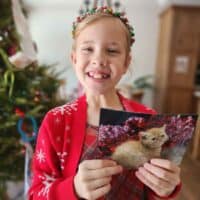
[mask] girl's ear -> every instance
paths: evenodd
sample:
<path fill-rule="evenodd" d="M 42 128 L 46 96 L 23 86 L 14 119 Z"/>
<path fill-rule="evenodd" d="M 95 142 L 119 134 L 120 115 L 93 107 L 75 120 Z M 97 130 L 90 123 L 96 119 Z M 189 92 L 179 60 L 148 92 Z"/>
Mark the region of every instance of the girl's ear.
<path fill-rule="evenodd" d="M 131 54 L 128 54 L 126 58 L 125 65 L 125 72 L 123 73 L 126 73 L 127 69 L 128 69 L 132 59 Z"/>
<path fill-rule="evenodd" d="M 76 63 L 76 53 L 73 51 L 71 51 L 71 56 L 70 56 L 72 64 L 75 65 Z"/>

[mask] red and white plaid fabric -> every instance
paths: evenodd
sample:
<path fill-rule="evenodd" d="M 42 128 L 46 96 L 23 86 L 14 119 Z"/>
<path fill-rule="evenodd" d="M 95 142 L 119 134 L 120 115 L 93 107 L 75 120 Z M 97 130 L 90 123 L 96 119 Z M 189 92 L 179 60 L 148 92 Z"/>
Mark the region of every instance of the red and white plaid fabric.
<path fill-rule="evenodd" d="M 113 176 L 112 183 L 112 188 L 110 192 L 103 198 L 100 199 L 113 200 L 113 199 L 117 200 L 122 200 L 127 199 L 136 200 L 141 199 L 139 200 L 145 199 L 144 185 L 137 179 L 135 175 L 135 171 L 131 170 L 125 170 L 119 175 Z M 97 141 L 98 127 L 94 127 L 90 125 L 87 125 L 87 129 L 85 139 L 82 155 L 80 163 L 84 160 L 92 159 L 97 158 L 101 156 L 101 152 L 98 150 L 97 145 Z"/>

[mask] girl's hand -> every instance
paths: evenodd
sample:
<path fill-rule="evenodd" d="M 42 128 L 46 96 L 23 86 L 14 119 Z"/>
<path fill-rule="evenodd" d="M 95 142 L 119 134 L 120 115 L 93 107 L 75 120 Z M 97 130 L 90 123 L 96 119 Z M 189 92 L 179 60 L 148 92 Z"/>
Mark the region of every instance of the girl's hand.
<path fill-rule="evenodd" d="M 90 200 L 94 200 L 99 198 L 108 193 L 111 188 L 110 182 L 112 178 L 112 175 L 118 174 L 118 173 L 122 172 L 122 167 L 116 164 L 116 162 L 109 160 L 84 160 L 79 166 L 79 167 L 78 171 L 74 178 L 74 184 L 75 190 L 77 194 L 80 198 L 82 198 Z"/>
<path fill-rule="evenodd" d="M 139 179 L 142 182 L 154 191 L 157 195 L 162 196 L 167 196 L 171 194 L 174 190 L 176 186 L 180 183 L 180 168 L 170 161 L 169 160 L 159 159 L 152 159 L 149 163 L 145 163 L 143 167 L 140 167 L 136 173 L 136 175 Z"/>

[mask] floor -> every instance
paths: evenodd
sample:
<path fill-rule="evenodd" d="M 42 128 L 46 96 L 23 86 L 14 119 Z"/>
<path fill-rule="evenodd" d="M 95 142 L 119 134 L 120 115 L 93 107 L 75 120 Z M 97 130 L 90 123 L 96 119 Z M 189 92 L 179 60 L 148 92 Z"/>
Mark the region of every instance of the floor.
<path fill-rule="evenodd" d="M 200 200 L 200 160 L 196 161 L 192 160 L 189 153 L 187 153 L 181 165 L 181 172 L 182 184 L 182 188 L 181 193 L 177 196 L 176 200 Z"/>

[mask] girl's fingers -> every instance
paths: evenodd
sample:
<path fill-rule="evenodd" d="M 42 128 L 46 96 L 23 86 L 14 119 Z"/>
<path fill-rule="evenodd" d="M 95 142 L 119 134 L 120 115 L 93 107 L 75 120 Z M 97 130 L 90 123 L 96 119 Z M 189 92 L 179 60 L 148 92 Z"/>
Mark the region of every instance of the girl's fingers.
<path fill-rule="evenodd" d="M 167 184 L 167 182 L 162 181 L 157 178 L 149 173 L 150 174 L 146 173 L 144 173 L 141 169 L 135 173 L 138 179 L 142 182 L 152 190 L 156 193 L 161 196 L 168 196 L 173 191 L 175 187 L 171 185 Z"/>
<path fill-rule="evenodd" d="M 150 163 L 159 167 L 161 167 L 167 170 L 178 173 L 179 175 L 180 173 L 180 169 L 177 165 L 172 162 L 168 160 L 162 159 L 152 159 L 151 158 Z"/>
<path fill-rule="evenodd" d="M 169 171 L 164 169 L 148 163 L 145 163 L 144 166 L 145 169 L 151 173 L 159 178 L 163 179 L 163 180 L 167 181 L 172 184 L 176 184 L 176 185 L 180 182 L 179 177 L 179 175 L 177 174 L 175 174 Z"/>
<path fill-rule="evenodd" d="M 93 180 L 88 183 L 88 188 L 89 190 L 93 190 L 109 184 L 111 180 L 111 177 L 104 177 L 104 178 Z"/>
<path fill-rule="evenodd" d="M 156 192 L 158 190 L 160 190 L 159 186 L 157 186 L 147 179 L 143 174 L 138 171 L 135 173 L 138 179 L 152 190 Z"/>
<path fill-rule="evenodd" d="M 111 186 L 112 185 L 108 184 L 102 187 L 97 189 L 85 194 L 86 199 L 90 200 L 94 200 L 99 198 L 103 196 L 109 192 L 111 188 Z"/>
<path fill-rule="evenodd" d="M 119 165 L 112 167 L 105 167 L 100 169 L 92 170 L 88 170 L 86 175 L 85 173 L 85 178 L 88 180 L 93 179 L 97 179 L 110 176 L 115 175 L 121 172 L 122 172 L 123 168 Z"/>
<path fill-rule="evenodd" d="M 110 160 L 103 160 L 97 159 L 95 160 L 86 160 L 82 162 L 79 166 L 79 168 L 88 169 L 88 170 L 97 169 L 101 168 L 106 167 L 116 166 L 118 164 L 114 161 Z"/>
<path fill-rule="evenodd" d="M 109 160 L 87 160 L 82 162 L 79 166 L 78 172 L 74 178 L 74 185 L 77 195 L 81 198 L 92 200 L 98 199 L 100 197 L 106 194 L 110 189 L 111 188 L 110 183 L 112 176 L 113 175 L 121 172 L 122 171 L 122 167 L 116 164 L 116 162 Z"/>
<path fill-rule="evenodd" d="M 144 168 L 142 167 L 139 168 L 140 175 L 141 173 L 143 177 L 144 176 L 146 180 L 155 186 L 161 188 L 165 188 L 169 186 L 169 183 L 168 182 L 163 180 L 159 178 L 153 174 L 152 174 Z"/>
<path fill-rule="evenodd" d="M 109 160 L 85 160 L 87 161 L 83 161 L 79 166 L 79 171 L 78 169 L 79 177 L 80 177 L 82 181 L 84 181 L 102 178 L 104 177 L 108 177 L 119 173 L 122 171 L 122 167 L 121 166 L 116 164 L 116 162 Z"/>

